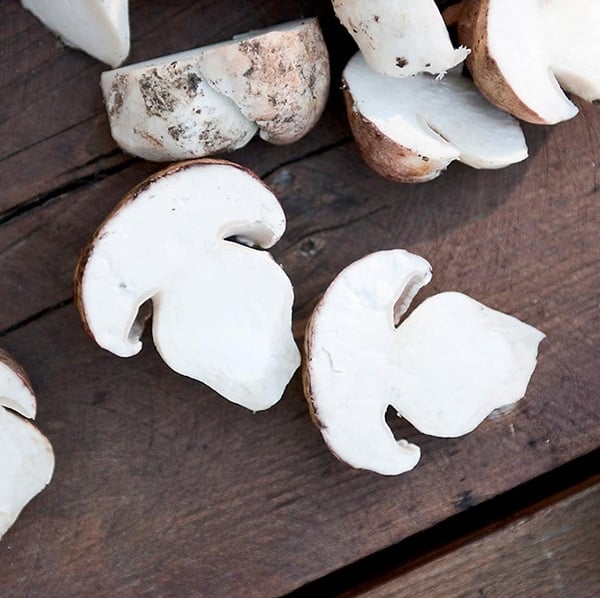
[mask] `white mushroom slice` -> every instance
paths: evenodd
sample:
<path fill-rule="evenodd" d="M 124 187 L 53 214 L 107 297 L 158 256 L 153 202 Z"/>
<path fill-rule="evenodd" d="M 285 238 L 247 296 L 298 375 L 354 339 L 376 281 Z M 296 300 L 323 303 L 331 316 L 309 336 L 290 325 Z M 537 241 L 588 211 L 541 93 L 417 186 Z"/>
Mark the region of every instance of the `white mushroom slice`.
<path fill-rule="evenodd" d="M 422 72 L 441 74 L 465 60 L 470 51 L 464 47 L 454 49 L 442 17 L 438 8 L 433 0 L 371 0 L 367 2 L 363 0 L 333 0 L 333 5 L 337 16 L 356 41 L 369 66 L 380 74 L 392 77 L 408 77 Z"/>
<path fill-rule="evenodd" d="M 245 118 L 237 106 L 230 100 L 212 89 L 198 68 L 198 56 L 201 50 L 192 50 L 102 73 L 101 84 L 113 137 L 120 147 L 131 154 L 153 161 L 172 161 L 205 156 L 219 152 L 233 151 L 247 144 L 257 132 L 257 126 Z"/>
<path fill-rule="evenodd" d="M 227 399 L 254 411 L 266 409 L 278 401 L 301 359 L 291 331 L 292 286 L 284 272 L 267 253 L 228 239 L 236 237 L 264 249 L 274 246 L 285 230 L 285 215 L 273 193 L 252 173 L 230 162 L 211 160 L 200 160 L 171 166 L 147 180 L 129 193 L 102 224 L 81 257 L 76 275 L 76 301 L 85 326 L 100 346 L 122 357 L 136 355 L 142 348 L 140 337 L 149 314 L 143 305 L 152 300 L 154 342 L 164 361 L 177 372 L 206 383 Z"/>
<path fill-rule="evenodd" d="M 317 19 L 313 18 L 291 22 L 239 36 L 233 40 L 205 47 L 198 57 L 199 68 L 215 89 L 235 102 L 247 119 L 258 124 L 261 138 L 276 144 L 291 143 L 301 138 L 316 124 L 324 109 L 328 96 L 330 80 L 328 52 Z"/>
<path fill-rule="evenodd" d="M 402 182 L 423 182 L 437 177 L 454 159 L 476 168 L 501 168 L 525 159 L 528 154 L 525 139 L 519 124 L 513 117 L 489 105 L 469 80 L 453 69 L 442 81 L 424 73 L 407 79 L 394 79 L 380 75 L 369 68 L 361 54 L 357 53 L 344 69 L 344 91 L 350 124 L 359 149 L 368 165 L 385 177 Z"/>
<path fill-rule="evenodd" d="M 459 38 L 473 49 L 467 63 L 477 85 L 491 102 L 524 120 L 538 124 L 552 124 L 571 118 L 577 114 L 577 107 L 563 94 L 560 85 L 589 101 L 600 99 L 600 73 L 597 66 L 600 61 L 600 3 L 594 0 L 467 0 L 459 24 Z"/>
<path fill-rule="evenodd" d="M 400 249 L 371 254 L 347 267 L 332 283 L 316 308 L 307 328 L 304 373 L 305 392 L 315 421 L 329 447 L 338 458 L 354 467 L 372 470 L 385 475 L 395 475 L 412 469 L 420 459 L 420 448 L 403 440 L 396 441 L 385 421 L 385 412 L 390 405 L 421 432 L 442 437 L 456 437 L 470 432 L 494 410 L 514 403 L 523 397 L 536 364 L 537 348 L 544 336 L 540 331 L 512 317 L 491 309 L 460 293 L 441 293 L 426 300 L 400 323 L 416 292 L 430 280 L 430 265 L 423 259 Z"/>
<path fill-rule="evenodd" d="M 15 521 L 26 504 L 48 484 L 52 476 L 54 467 L 54 456 L 50 443 L 37 429 L 10 409 L 30 418 L 35 417 L 36 403 L 31 386 L 22 369 L 5 353 L 0 350 L 0 539 Z"/>
<path fill-rule="evenodd" d="M 128 0 L 22 0 L 22 5 L 29 10 L 68 45 L 78 48 L 98 59 L 115 67 L 122 63 L 129 53 L 130 42 Z"/>

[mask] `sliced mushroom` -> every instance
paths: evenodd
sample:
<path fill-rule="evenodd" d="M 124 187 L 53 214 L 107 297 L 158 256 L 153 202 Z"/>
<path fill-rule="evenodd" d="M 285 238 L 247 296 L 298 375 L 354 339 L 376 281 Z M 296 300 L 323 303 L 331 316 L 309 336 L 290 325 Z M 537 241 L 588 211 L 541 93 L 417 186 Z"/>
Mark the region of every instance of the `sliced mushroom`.
<path fill-rule="evenodd" d="M 307 19 L 284 24 L 238 37 L 233 40 L 152 60 L 103 73 L 101 83 L 113 138 L 125 151 L 150 160 L 167 161 L 199 157 L 237 149 L 247 144 L 258 129 L 263 139 L 278 144 L 294 142 L 307 133 L 317 122 L 325 106 L 329 88 L 329 66 L 327 50 L 317 20 Z"/>
<path fill-rule="evenodd" d="M 148 160 L 159 161 L 174 161 L 235 150 L 247 144 L 257 132 L 256 124 L 247 120 L 232 101 L 215 91 L 207 82 L 197 66 L 198 51 L 194 50 L 128 66 L 101 74 L 101 84 L 113 138 L 124 151 Z"/>
<path fill-rule="evenodd" d="M 541 2 L 537 0 L 465 0 L 458 31 L 461 42 L 469 46 L 472 52 L 467 62 L 476 84 L 489 101 L 523 120 L 538 124 L 553 124 L 573 117 L 579 111 L 561 90 L 561 86 L 589 101 L 600 99 L 600 72 L 597 65 L 600 61 L 600 4 L 595 0 L 582 0 Z"/>
<path fill-rule="evenodd" d="M 367 2 L 360 0 L 333 0 L 333 6 L 337 16 L 356 41 L 369 66 L 380 74 L 392 77 L 407 77 L 423 72 L 442 75 L 447 71 L 465 60 L 470 50 L 464 47 L 454 49 L 440 11 L 433 0 L 371 0 Z"/>
<path fill-rule="evenodd" d="M 454 159 L 476 168 L 501 168 L 525 159 L 528 154 L 523 132 L 515 119 L 487 103 L 471 82 L 456 70 L 451 70 L 442 81 L 424 73 L 407 79 L 394 79 L 381 75 L 370 69 L 361 54 L 357 53 L 344 69 L 344 92 L 350 124 L 359 149 L 367 164 L 383 176 L 399 182 L 423 182 L 437 177 Z"/>
<path fill-rule="evenodd" d="M 198 63 L 201 71 L 215 89 L 235 102 L 247 119 L 258 124 L 261 138 L 275 144 L 291 143 L 301 138 L 316 124 L 324 109 L 328 96 L 330 80 L 328 52 L 317 19 L 311 18 L 291 22 L 239 36 L 233 40 L 204 48 L 198 57 Z"/>
<path fill-rule="evenodd" d="M 385 420 L 386 410 L 390 405 L 421 432 L 440 437 L 457 437 L 472 431 L 494 410 L 514 403 L 523 397 L 536 364 L 537 348 L 544 336 L 540 331 L 512 317 L 491 309 L 460 293 L 440 293 L 426 300 L 401 322 L 417 291 L 429 282 L 431 275 L 430 265 L 423 259 L 401 249 L 371 254 L 347 267 L 332 283 L 315 309 L 306 331 L 304 374 L 305 391 L 313 417 L 330 449 L 341 460 L 356 468 L 368 469 L 386 475 L 395 475 L 412 469 L 420 459 L 420 448 L 403 440 L 396 441 Z"/>
<path fill-rule="evenodd" d="M 78 48 L 101 61 L 115 67 L 122 63 L 128 55 L 130 43 L 128 0 L 89 0 L 72 2 L 72 0 L 21 0 L 24 7 L 29 10 L 68 45 Z"/>
<path fill-rule="evenodd" d="M 54 455 L 50 443 L 38 430 L 23 418 L 34 419 L 36 411 L 36 402 L 30 383 L 21 367 L 17 364 L 4 352 L 0 350 L 0 539 L 15 521 L 27 503 L 49 483 L 54 469 Z"/>
<path fill-rule="evenodd" d="M 158 173 L 131 191 L 100 226 L 91 243 L 81 256 L 76 275 L 76 301 L 86 329 L 100 346 L 122 357 L 134 356 L 143 347 L 140 337 L 149 314 L 145 306 L 152 302 L 154 342 L 164 361 L 175 371 L 205 383 L 229 400 L 254 411 L 266 409 L 278 401 L 301 359 L 291 332 L 292 285 L 284 272 L 267 252 L 249 246 L 267 249 L 278 241 L 285 229 L 285 215 L 273 193 L 252 173 L 230 162 L 211 160 L 199 160 L 174 165 Z"/>

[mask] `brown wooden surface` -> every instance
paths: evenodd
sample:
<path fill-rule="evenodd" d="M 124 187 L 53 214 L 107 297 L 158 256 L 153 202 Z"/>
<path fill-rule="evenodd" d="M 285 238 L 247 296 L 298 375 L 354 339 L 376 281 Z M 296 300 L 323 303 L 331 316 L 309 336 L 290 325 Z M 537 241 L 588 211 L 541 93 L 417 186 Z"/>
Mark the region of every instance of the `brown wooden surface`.
<path fill-rule="evenodd" d="M 0 344 L 24 364 L 39 395 L 38 424 L 54 445 L 58 466 L 51 486 L 30 504 L 0 544 L 0 596 L 168 595 L 259 596 L 282 594 L 363 558 L 599 447 L 600 325 L 598 266 L 600 108 L 584 104 L 578 118 L 552 128 L 525 127 L 532 158 L 502 171 L 480 172 L 455 164 L 435 182 L 417 186 L 395 185 L 376 176 L 361 161 L 350 139 L 336 80 L 353 47 L 335 22 L 328 2 L 286 0 L 278 2 L 142 1 L 132 3 L 132 61 L 191 47 L 299 16 L 320 15 L 332 56 L 334 82 L 331 102 L 319 126 L 297 145 L 276 148 L 258 140 L 229 157 L 264 175 L 279 197 L 288 217 L 288 231 L 273 252 L 296 286 L 294 332 L 300 345 L 309 312 L 334 275 L 352 260 L 377 249 L 404 247 L 431 260 L 435 277 L 423 296 L 443 290 L 459 290 L 541 328 L 547 335 L 527 397 L 509 417 L 488 421 L 468 437 L 450 441 L 420 436 L 404 422 L 393 422 L 396 432 L 420 444 L 424 457 L 415 471 L 393 479 L 349 470 L 330 455 L 309 419 L 297 375 L 276 408 L 256 416 L 226 402 L 201 384 L 177 376 L 161 363 L 148 336 L 140 356 L 124 361 L 96 348 L 84 334 L 71 301 L 71 277 L 77 255 L 109 210 L 129 188 L 160 167 L 121 154 L 110 139 L 97 81 L 104 67 L 83 54 L 64 48 L 14 0 L 0 3 L 2 105 L 0 109 Z"/>
<path fill-rule="evenodd" d="M 386 582 L 368 591 L 355 594 L 364 598 L 382 598 L 393 597 L 430 598 L 454 596 L 474 596 L 489 597 L 518 596 L 587 598 L 600 595 L 600 483 L 536 512 L 520 518 L 508 526 L 476 540 L 446 555 Z"/>

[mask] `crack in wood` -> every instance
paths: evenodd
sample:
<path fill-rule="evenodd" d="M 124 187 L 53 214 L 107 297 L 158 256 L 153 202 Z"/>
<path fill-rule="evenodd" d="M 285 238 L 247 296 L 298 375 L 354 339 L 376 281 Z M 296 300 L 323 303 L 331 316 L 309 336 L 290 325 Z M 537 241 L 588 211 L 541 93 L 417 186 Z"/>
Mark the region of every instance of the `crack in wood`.
<path fill-rule="evenodd" d="M 316 228 L 306 232 L 301 235 L 293 241 L 286 248 L 283 252 L 283 255 L 287 254 L 308 238 L 332 232 L 349 227 L 383 211 L 390 209 L 395 204 L 391 203 L 387 203 L 365 213 L 348 220 L 344 222 L 327 226 Z"/>
<path fill-rule="evenodd" d="M 339 140 L 310 151 L 298 157 L 293 158 L 278 165 L 261 174 L 261 178 L 264 180 L 272 176 L 280 170 L 289 166 L 310 158 L 320 156 L 345 145 L 351 142 L 354 139 L 350 136 L 345 136 Z"/>
<path fill-rule="evenodd" d="M 523 517 L 531 515 L 546 507 L 599 482 L 597 464 L 600 457 L 600 448 L 591 452 L 491 499 L 477 504 L 425 530 L 407 538 L 396 544 L 330 573 L 287 594 L 289 598 L 299 598 L 313 596 L 356 596 L 391 577 L 398 577 L 492 532 L 505 527 Z M 473 497 L 475 503 L 480 499 Z"/>
<path fill-rule="evenodd" d="M 45 308 L 30 316 L 0 331 L 0 338 L 4 337 L 11 333 L 32 323 L 41 319 L 46 316 L 72 304 L 74 301 L 72 297 L 69 298 L 49 307 Z"/>
<path fill-rule="evenodd" d="M 25 203 L 23 203 L 0 214 L 0 226 L 8 223 L 39 207 L 43 206 L 49 203 L 53 200 L 66 194 L 77 191 L 94 184 L 110 176 L 118 173 L 124 170 L 133 164 L 139 161 L 137 158 L 130 158 L 118 164 L 79 178 L 73 181 L 60 186 Z M 113 151 L 98 158 L 99 160 L 113 156 Z"/>

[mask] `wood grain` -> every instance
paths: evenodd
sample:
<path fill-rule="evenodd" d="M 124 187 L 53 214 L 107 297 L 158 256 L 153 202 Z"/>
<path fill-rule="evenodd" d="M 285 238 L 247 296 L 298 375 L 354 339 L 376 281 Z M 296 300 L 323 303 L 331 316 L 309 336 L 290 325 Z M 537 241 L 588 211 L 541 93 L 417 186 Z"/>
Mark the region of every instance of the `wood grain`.
<path fill-rule="evenodd" d="M 485 536 L 442 557 L 379 585 L 368 591 L 351 594 L 365 598 L 403 597 L 428 598 L 455 596 L 519 596 L 588 598 L 600 594 L 600 519 L 598 515 L 600 508 L 600 484 L 591 487 L 533 514 L 519 519 L 507 527 Z"/>
<path fill-rule="evenodd" d="M 112 141 L 103 105 L 99 82 L 101 72 L 109 68 L 81 52 L 65 47 L 28 12 L 22 9 L 18 0 L 5 0 L 0 7 L 0 46 L 3 50 L 0 56 L 0 85 L 3 101 L 0 107 L 0 189 L 0 217 L 34 201 L 50 191 L 112 168 L 128 159 Z M 351 45 L 326 4 L 315 0 L 247 1 L 242 8 L 236 1 L 184 0 L 176 3 L 165 0 L 131 1 L 131 51 L 127 64 L 231 38 L 235 34 L 306 16 L 318 16 L 334 54 L 332 60 L 333 82 L 338 81 L 342 63 L 351 51 Z M 343 112 L 329 110 L 324 118 L 330 125 L 321 129 L 321 135 L 308 136 L 299 143 L 284 147 L 255 142 L 261 146 L 269 146 L 259 152 L 276 156 L 281 163 L 338 139 Z M 248 154 L 242 150 L 240 158 Z"/>
<path fill-rule="evenodd" d="M 160 595 L 263 596 L 283 594 L 380 550 L 599 447 L 600 329 L 598 266 L 600 109 L 586 104 L 578 118 L 550 129 L 526 127 L 531 159 L 504 171 L 480 172 L 455 164 L 437 181 L 420 186 L 394 185 L 368 170 L 350 141 L 339 90 L 334 89 L 325 117 L 305 140 L 287 148 L 274 148 L 257 140 L 231 157 L 262 174 L 280 197 L 288 219 L 288 231 L 273 253 L 296 285 L 294 333 L 300 344 L 306 320 L 321 293 L 341 268 L 370 251 L 402 246 L 430 259 L 435 279 L 419 300 L 440 290 L 459 290 L 541 328 L 547 335 L 526 399 L 507 417 L 485 422 L 473 435 L 446 441 L 422 436 L 401 420 L 390 421 L 396 433 L 422 446 L 424 459 L 414 472 L 392 479 L 347 469 L 330 455 L 309 418 L 297 375 L 279 406 L 255 416 L 226 402 L 204 386 L 174 374 L 159 360 L 148 333 L 141 356 L 123 361 L 96 348 L 84 334 L 72 304 L 71 276 L 78 254 L 110 209 L 130 188 L 159 167 L 115 152 L 99 102 L 97 79 L 103 67 L 58 43 L 13 0 L 0 3 L 0 33 L 9 67 L 0 74 L 6 102 L 0 110 L 4 158 L 0 158 L 0 333 L 2 345 L 25 366 L 39 395 L 38 425 L 54 445 L 58 467 L 51 486 L 31 503 L 0 545 L 0 596 Z M 133 2 L 133 61 L 302 15 L 322 15 L 337 73 L 351 48 L 326 2 Z"/>

